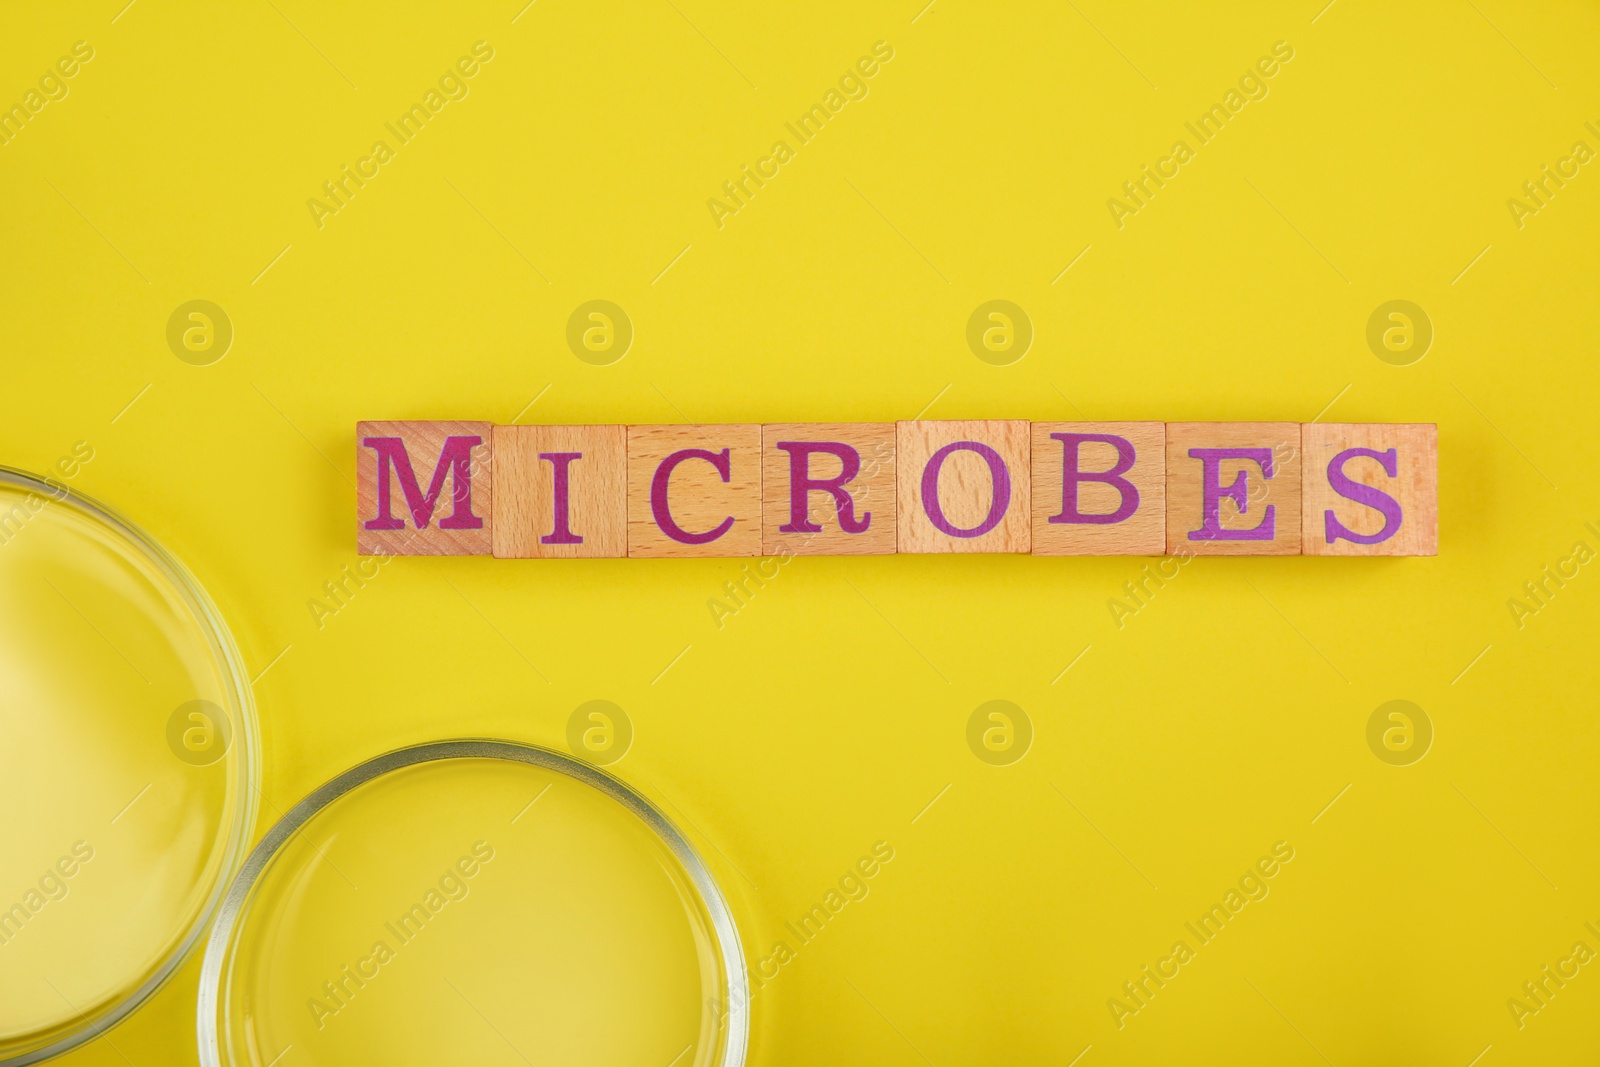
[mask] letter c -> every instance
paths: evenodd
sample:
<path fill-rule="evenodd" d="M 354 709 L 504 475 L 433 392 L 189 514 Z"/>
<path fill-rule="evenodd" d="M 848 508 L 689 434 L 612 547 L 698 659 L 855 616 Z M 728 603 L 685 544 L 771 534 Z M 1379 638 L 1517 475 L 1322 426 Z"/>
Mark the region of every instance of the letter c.
<path fill-rule="evenodd" d="M 734 518 L 730 515 L 711 530 L 699 533 L 684 530 L 676 522 L 671 514 L 668 491 L 671 474 L 678 465 L 689 459 L 700 459 L 709 462 L 720 476 L 722 482 L 727 483 L 731 477 L 730 449 L 725 448 L 716 453 L 705 449 L 691 448 L 670 453 L 659 465 L 652 478 L 650 499 L 653 517 L 658 527 L 671 539 L 684 544 L 697 545 L 712 542 L 724 535 L 733 526 Z"/>

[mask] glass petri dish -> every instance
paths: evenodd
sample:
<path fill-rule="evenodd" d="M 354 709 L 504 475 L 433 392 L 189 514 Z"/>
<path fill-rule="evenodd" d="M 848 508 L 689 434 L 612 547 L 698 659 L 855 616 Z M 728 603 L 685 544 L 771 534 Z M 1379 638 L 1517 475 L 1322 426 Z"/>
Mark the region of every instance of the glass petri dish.
<path fill-rule="evenodd" d="M 647 800 L 605 771 L 547 749 L 506 741 L 470 739 L 437 742 L 390 752 L 347 771 L 303 799 L 256 845 L 227 894 L 206 947 L 197 1016 L 201 1062 L 209 1067 L 472 1063 L 484 1067 L 604 1065 L 739 1067 L 748 1039 L 747 979 L 737 930 L 722 894 L 699 856 L 669 820 Z"/>
<path fill-rule="evenodd" d="M 251 691 L 237 648 L 213 605 L 188 572 L 146 535 L 110 510 L 54 481 L 0 466 L 0 812 L 0 1067 L 36 1063 L 81 1044 L 123 1020 L 170 977 L 195 947 L 246 847 L 254 817 L 259 755 Z"/>

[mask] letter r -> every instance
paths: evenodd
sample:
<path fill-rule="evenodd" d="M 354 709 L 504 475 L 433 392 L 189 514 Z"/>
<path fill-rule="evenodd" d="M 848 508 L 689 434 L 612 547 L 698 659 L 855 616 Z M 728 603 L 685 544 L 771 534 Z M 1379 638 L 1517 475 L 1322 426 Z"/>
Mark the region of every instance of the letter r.
<path fill-rule="evenodd" d="M 776 447 L 787 452 L 790 459 L 790 521 L 778 528 L 780 532 L 820 533 L 823 527 L 809 520 L 809 494 L 814 491 L 826 491 L 833 497 L 841 531 L 851 534 L 861 533 L 869 528 L 872 512 L 864 512 L 858 520 L 854 511 L 854 500 L 844 486 L 856 478 L 860 470 L 860 454 L 854 447 L 840 442 L 776 442 Z M 833 478 L 813 478 L 809 472 L 809 456 L 814 453 L 825 453 L 837 457 L 841 463 L 841 473 Z"/>

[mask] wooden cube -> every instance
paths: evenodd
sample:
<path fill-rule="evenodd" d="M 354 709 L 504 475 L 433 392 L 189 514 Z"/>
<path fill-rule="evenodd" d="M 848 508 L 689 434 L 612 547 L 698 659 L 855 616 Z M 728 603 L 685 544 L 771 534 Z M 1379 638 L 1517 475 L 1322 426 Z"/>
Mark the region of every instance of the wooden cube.
<path fill-rule="evenodd" d="M 897 551 L 895 457 L 895 424 L 785 423 L 763 425 L 763 552 L 769 556 L 785 552 L 796 555 L 864 555 L 893 554 Z"/>
<path fill-rule="evenodd" d="M 719 425 L 645 425 L 628 427 L 628 555 L 632 557 L 723 557 L 760 555 L 762 494 L 761 427 L 757 424 L 727 424 Z"/>
<path fill-rule="evenodd" d="M 1166 425 L 1161 422 L 1032 422 L 1032 553 L 1036 555 L 1162 555 L 1166 550 Z"/>
<path fill-rule="evenodd" d="M 363 555 L 474 555 L 491 553 L 492 440 L 490 423 L 479 421 L 377 421 L 357 423 L 357 551 Z"/>
<path fill-rule="evenodd" d="M 909 421 L 897 423 L 896 473 L 899 553 L 973 552 L 992 553 L 1028 553 L 1031 546 L 1031 440 L 1027 420 L 994 420 L 990 421 Z"/>
<path fill-rule="evenodd" d="M 493 555 L 503 558 L 572 558 L 625 557 L 627 553 L 627 427 L 619 425 L 523 426 L 494 426 Z"/>
<path fill-rule="evenodd" d="M 1167 552 L 1203 555 L 1292 555 L 1301 553 L 1301 456 L 1300 423 L 1255 422 L 1251 423 L 1168 423 L 1167 428 Z"/>
<path fill-rule="evenodd" d="M 1437 427 L 1433 424 L 1306 424 L 1301 429 L 1304 454 L 1303 491 L 1303 552 L 1314 555 L 1354 555 L 1431 556 L 1437 554 Z"/>

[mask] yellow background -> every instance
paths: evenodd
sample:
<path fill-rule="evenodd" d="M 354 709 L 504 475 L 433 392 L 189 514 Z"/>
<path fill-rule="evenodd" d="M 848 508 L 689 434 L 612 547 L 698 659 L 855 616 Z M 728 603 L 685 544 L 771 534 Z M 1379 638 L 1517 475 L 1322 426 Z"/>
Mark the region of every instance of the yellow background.
<path fill-rule="evenodd" d="M 1587 567 L 1519 629 L 1506 602 L 1600 521 L 1594 440 L 1600 173 L 1592 162 L 1519 230 L 1505 202 L 1600 124 L 1593 4 L 1425 3 L 1154 5 L 825 4 L 783 9 L 692 0 L 475 5 L 109 2 L 8 9 L 0 42 L 0 101 L 15 101 L 80 38 L 96 56 L 0 155 L 4 462 L 43 471 L 83 439 L 96 453 L 73 484 L 125 512 L 185 560 L 220 604 L 251 668 L 265 737 L 265 819 L 344 767 L 392 746 L 450 735 L 497 734 L 563 747 L 571 709 L 599 697 L 626 708 L 637 738 L 615 770 L 679 818 L 727 888 L 752 964 L 879 839 L 896 858 L 755 1001 L 752 1063 L 1032 1063 L 1517 1064 L 1589 1063 L 1600 1050 L 1600 967 L 1590 964 L 1519 1031 L 1505 1002 L 1600 923 L 1595 695 L 1600 578 Z M 307 604 L 354 559 L 353 426 L 360 418 L 674 422 L 1079 417 L 1092 419 L 1434 421 L 1440 425 L 1440 555 L 1435 559 L 1201 559 L 1118 629 L 1107 606 L 1143 560 L 986 557 L 799 558 L 718 630 L 707 606 L 741 562 L 397 560 L 320 628 Z M 469 88 L 320 231 L 305 205 L 479 39 L 496 50 Z M 1296 849 L 1270 889 L 1120 1030 L 1106 1005 L 1280 839 Z M 895 58 L 748 206 L 717 228 L 705 203 L 881 39 Z M 1148 205 L 1118 230 L 1105 204 L 1280 40 L 1295 57 Z M 194 963 L 134 1019 L 64 1064 L 193 1063 Z M 624 306 L 637 333 L 627 358 L 605 368 L 578 361 L 563 337 L 571 309 L 596 297 Z M 1014 366 L 981 363 L 963 340 L 969 313 L 994 297 L 1026 308 L 1037 339 Z M 967 716 L 991 698 L 1026 708 L 1037 735 L 1021 763 L 989 767 L 966 747 Z M 166 347 L 167 316 L 196 297 L 226 308 L 237 337 L 220 363 L 191 367 Z M 1437 735 L 1421 763 L 1390 767 L 1366 746 L 1367 717 L 1395 697 L 1424 707 Z M 1413 366 L 1381 363 L 1364 339 L 1372 309 L 1399 297 L 1424 307 L 1437 335 Z"/>

